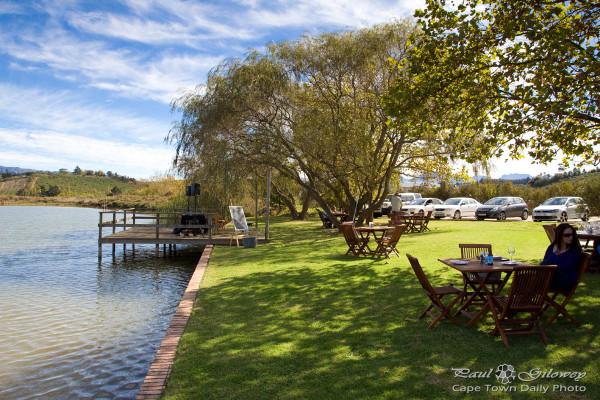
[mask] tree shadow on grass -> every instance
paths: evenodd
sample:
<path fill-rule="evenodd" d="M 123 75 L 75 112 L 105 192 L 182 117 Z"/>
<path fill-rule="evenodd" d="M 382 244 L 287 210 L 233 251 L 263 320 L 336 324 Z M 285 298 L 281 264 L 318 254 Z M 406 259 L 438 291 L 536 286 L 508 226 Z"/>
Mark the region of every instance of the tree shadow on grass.
<path fill-rule="evenodd" d="M 455 326 L 446 319 L 431 330 L 425 328 L 431 321 L 415 319 L 429 303 L 410 269 L 395 271 L 362 262 L 357 265 L 334 259 L 326 268 L 297 267 L 268 272 L 256 272 L 224 279 L 219 284 L 200 289 L 194 312 L 181 343 L 166 397 L 214 399 L 281 399 L 460 398 L 462 394 L 452 391 L 452 385 L 465 383 L 454 378 L 452 368 L 469 368 L 487 370 L 503 363 L 524 363 L 533 357 L 546 361 L 547 350 L 538 337 L 517 338 L 518 357 L 503 345 L 501 340 L 489 336 L 489 320 L 475 327 Z M 577 352 L 571 356 L 575 363 L 587 364 L 593 362 Z M 578 341 L 565 335 L 563 346 L 575 346 Z M 498 384 L 484 379 L 471 384 Z"/>

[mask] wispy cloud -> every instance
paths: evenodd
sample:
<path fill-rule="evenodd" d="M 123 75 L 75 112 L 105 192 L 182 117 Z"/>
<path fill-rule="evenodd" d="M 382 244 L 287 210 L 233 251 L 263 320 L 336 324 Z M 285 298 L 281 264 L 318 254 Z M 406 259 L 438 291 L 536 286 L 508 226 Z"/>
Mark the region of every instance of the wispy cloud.
<path fill-rule="evenodd" d="M 89 102 L 74 92 L 66 91 L 57 91 L 51 92 L 40 89 L 28 89 L 9 84 L 0 84 L 0 118 L 4 121 L 4 127 L 11 125 L 16 127 L 29 125 L 32 129 L 53 131 L 92 137 L 104 137 L 108 139 L 118 138 L 125 140 L 139 142 L 154 142 L 161 141 L 168 133 L 170 125 L 164 122 L 164 118 L 158 118 L 154 119 L 147 116 L 137 116 L 127 110 L 115 109 Z"/>
<path fill-rule="evenodd" d="M 143 145 L 85 137 L 49 131 L 36 131 L 10 130 L 0 129 L 0 158 L 4 161 L 15 161 L 21 164 L 25 161 L 38 165 L 45 165 L 51 169 L 58 166 L 69 169 L 78 164 L 84 169 L 123 171 L 138 171 L 140 175 L 148 175 L 150 171 L 156 171 L 163 172 L 169 169 L 172 155 L 167 146 Z"/>

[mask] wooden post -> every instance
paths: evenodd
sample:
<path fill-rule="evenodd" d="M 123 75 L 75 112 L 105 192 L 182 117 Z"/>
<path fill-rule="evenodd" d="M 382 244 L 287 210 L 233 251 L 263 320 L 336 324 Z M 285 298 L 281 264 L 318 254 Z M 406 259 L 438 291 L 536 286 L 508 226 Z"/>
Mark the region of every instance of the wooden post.
<path fill-rule="evenodd" d="M 158 243 L 159 235 L 159 227 L 160 217 L 160 213 L 156 213 L 156 242 L 157 240 L 155 251 L 157 257 L 159 256 L 160 248 L 160 244 Z"/>
<path fill-rule="evenodd" d="M 98 257 L 100 261 L 102 258 L 102 241 L 101 243 L 102 237 L 102 229 L 103 215 L 101 211 L 99 214 L 99 230 L 98 249 Z"/>
<path fill-rule="evenodd" d="M 112 232 L 113 234 L 116 233 L 116 211 L 113 211 L 113 223 Z M 115 254 L 116 245 L 114 242 L 112 245 L 112 252 L 114 258 Z"/>
<path fill-rule="evenodd" d="M 271 182 L 270 173 L 270 168 L 268 168 L 267 171 L 267 188 L 266 193 L 266 210 L 265 231 L 265 240 L 269 240 L 269 230 L 270 208 L 270 186 Z"/>

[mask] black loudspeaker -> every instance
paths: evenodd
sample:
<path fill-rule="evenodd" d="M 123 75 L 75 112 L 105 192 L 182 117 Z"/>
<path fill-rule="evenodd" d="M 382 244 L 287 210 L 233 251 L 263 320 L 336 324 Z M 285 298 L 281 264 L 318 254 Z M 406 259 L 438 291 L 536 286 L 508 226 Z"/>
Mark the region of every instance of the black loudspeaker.
<path fill-rule="evenodd" d="M 198 183 L 192 183 L 191 186 L 191 195 L 194 196 L 199 196 L 200 194 L 200 184 Z"/>
<path fill-rule="evenodd" d="M 192 196 L 192 187 L 188 185 L 187 187 L 186 185 L 185 192 L 186 196 Z"/>

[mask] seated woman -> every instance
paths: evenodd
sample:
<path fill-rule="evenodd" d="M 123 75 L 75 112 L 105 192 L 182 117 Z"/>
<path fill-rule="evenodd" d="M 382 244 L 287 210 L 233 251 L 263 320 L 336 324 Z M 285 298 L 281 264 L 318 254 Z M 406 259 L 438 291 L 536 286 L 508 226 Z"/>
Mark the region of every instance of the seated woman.
<path fill-rule="evenodd" d="M 550 285 L 550 289 L 562 291 L 570 291 L 577 281 L 579 261 L 582 250 L 576 231 L 570 224 L 562 223 L 556 227 L 555 239 L 547 249 L 541 265 L 558 265 Z"/>

